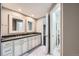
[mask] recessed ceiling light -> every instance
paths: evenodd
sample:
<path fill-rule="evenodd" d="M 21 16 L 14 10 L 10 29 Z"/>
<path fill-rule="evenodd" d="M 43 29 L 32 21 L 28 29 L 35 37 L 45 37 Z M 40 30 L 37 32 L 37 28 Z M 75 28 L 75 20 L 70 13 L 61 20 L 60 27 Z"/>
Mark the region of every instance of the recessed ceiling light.
<path fill-rule="evenodd" d="M 21 12 L 23 10 L 19 9 L 17 10 Z"/>
<path fill-rule="evenodd" d="M 33 13 L 32 16 L 33 17 L 34 17 Z"/>

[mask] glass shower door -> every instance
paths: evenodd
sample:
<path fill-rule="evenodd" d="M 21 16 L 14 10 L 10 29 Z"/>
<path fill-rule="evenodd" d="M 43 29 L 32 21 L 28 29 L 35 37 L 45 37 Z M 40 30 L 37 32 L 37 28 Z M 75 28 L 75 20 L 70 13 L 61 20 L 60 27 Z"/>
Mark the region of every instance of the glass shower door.
<path fill-rule="evenodd" d="M 60 50 L 59 52 L 60 48 L 60 6 L 61 5 L 57 4 L 52 11 L 50 15 L 51 15 L 51 16 L 50 20 L 51 18 L 50 23 L 51 21 L 50 26 L 50 37 L 51 35 L 50 39 L 51 37 L 50 42 L 50 53 L 55 56 L 59 56 L 60 54 Z"/>

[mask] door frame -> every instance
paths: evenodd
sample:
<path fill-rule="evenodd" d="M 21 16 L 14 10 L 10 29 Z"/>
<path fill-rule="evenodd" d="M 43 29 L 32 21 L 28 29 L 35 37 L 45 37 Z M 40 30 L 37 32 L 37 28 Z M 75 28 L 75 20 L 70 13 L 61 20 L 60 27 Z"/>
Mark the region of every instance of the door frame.
<path fill-rule="evenodd" d="M 62 38 L 60 39 L 60 56 L 63 56 L 63 3 L 60 3 L 60 4 L 58 3 L 58 4 L 54 5 L 54 7 L 52 8 L 52 10 L 50 11 L 50 15 L 51 15 L 52 12 L 58 7 L 58 5 L 60 5 L 60 37 Z M 49 41 L 51 41 L 51 24 L 50 24 L 50 40 Z M 51 48 L 51 43 L 49 42 L 50 44 L 49 44 Z M 50 17 L 52 17 L 50 16 Z M 51 19 L 51 18 L 50 18 Z"/>
<path fill-rule="evenodd" d="M 43 45 L 47 46 L 46 45 L 46 32 L 45 34 L 46 30 L 46 24 L 43 24 Z"/>
<path fill-rule="evenodd" d="M 1 2 L 0 4 L 0 57 L 1 55 L 1 8 L 2 10 Z"/>

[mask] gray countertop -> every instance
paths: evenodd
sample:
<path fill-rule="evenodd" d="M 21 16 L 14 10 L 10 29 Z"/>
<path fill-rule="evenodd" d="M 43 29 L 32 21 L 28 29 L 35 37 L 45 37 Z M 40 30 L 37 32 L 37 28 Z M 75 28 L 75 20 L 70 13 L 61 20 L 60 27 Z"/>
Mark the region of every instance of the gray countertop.
<path fill-rule="evenodd" d="M 1 42 L 2 40 L 2 42 L 15 40 L 24 38 L 36 36 L 41 34 L 38 33 L 34 34 L 36 33 L 32 34 L 28 34 L 24 35 L 26 34 L 22 35 L 16 35 L 14 36 L 10 35 L 13 37 L 7 36 L 3 36 Z"/>

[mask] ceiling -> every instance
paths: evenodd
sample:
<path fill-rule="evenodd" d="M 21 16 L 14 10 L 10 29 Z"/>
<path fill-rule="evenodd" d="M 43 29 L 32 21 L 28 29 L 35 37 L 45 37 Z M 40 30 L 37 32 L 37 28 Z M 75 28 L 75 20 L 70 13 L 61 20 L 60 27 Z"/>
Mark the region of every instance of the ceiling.
<path fill-rule="evenodd" d="M 46 15 L 46 13 L 48 13 L 52 5 L 52 3 L 3 3 L 2 6 L 3 6 L 10 9 L 21 12 L 22 13 L 26 15 L 30 16 L 34 18 L 38 18 L 42 17 Z"/>

